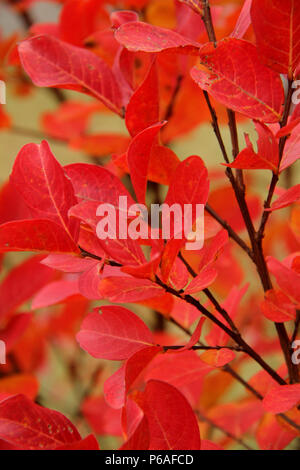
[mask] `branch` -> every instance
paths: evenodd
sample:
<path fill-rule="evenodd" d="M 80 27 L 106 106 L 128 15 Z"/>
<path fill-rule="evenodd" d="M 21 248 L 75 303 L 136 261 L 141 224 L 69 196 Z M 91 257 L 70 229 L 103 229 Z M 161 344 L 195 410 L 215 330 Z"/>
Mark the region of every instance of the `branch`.
<path fill-rule="evenodd" d="M 210 4 L 209 0 L 202 0 L 202 4 L 203 12 L 202 19 L 203 21 L 210 41 L 213 42 L 215 47 L 217 42 L 215 31 L 214 29 L 211 15 Z"/>
<path fill-rule="evenodd" d="M 264 397 L 251 385 L 247 382 L 228 364 L 226 364 L 220 369 L 230 374 L 234 378 L 259 400 L 263 400 Z M 281 412 L 279 415 L 283 420 L 291 426 L 298 431 L 300 431 L 300 426 L 287 416 Z M 169 318 L 169 321 L 185 332 L 188 336 L 192 336 L 192 333 L 186 328 L 180 324 L 175 320 L 173 318 Z M 198 345 L 202 345 L 202 341 L 198 341 Z"/>
<path fill-rule="evenodd" d="M 253 255 L 252 251 L 249 246 L 245 243 L 243 239 L 239 237 L 239 236 L 229 224 L 216 213 L 212 207 L 207 204 L 206 203 L 205 210 L 226 230 L 227 230 L 228 234 L 248 255 L 251 259 L 253 259 Z"/>
<path fill-rule="evenodd" d="M 157 275 L 156 278 L 156 284 L 163 288 L 167 292 L 181 299 L 197 308 L 203 315 L 209 319 L 220 328 L 229 336 L 236 342 L 236 344 L 243 348 L 247 354 L 259 364 L 275 381 L 281 385 L 286 385 L 286 383 L 272 367 L 270 367 L 256 351 L 252 349 L 250 345 L 241 337 L 240 333 L 237 333 L 229 328 L 217 318 L 198 301 L 198 300 L 191 296 L 178 291 L 164 283 Z"/>
<path fill-rule="evenodd" d="M 207 91 L 203 90 L 203 94 L 205 99 L 212 118 L 211 124 L 212 126 L 217 139 L 223 156 L 225 162 L 229 165 L 230 161 L 228 157 L 226 149 L 221 133 L 220 129 L 216 112 L 212 105 Z"/>
<path fill-rule="evenodd" d="M 293 343 L 297 338 L 300 327 L 300 310 L 297 310 L 296 313 L 296 318 L 295 322 L 294 329 L 291 340 L 291 346 Z"/>
<path fill-rule="evenodd" d="M 239 331 L 226 310 L 221 306 L 213 295 L 207 287 L 203 291 L 204 293 L 213 305 L 215 308 L 223 317 L 227 322 L 231 328 L 235 333 L 239 334 Z M 189 264 L 185 259 L 180 252 L 179 252 L 178 256 L 184 264 L 191 275 L 194 279 L 197 275 L 195 272 Z"/>
<path fill-rule="evenodd" d="M 232 151 L 233 159 L 235 160 L 239 153 L 238 131 L 237 130 L 236 118 L 235 114 L 231 109 L 227 109 L 227 112 L 229 120 L 229 126 L 231 138 L 232 146 Z M 245 185 L 243 179 L 243 171 L 237 168 L 236 173 L 236 179 L 237 183 L 239 186 L 240 191 L 244 196 L 245 194 Z"/>
<path fill-rule="evenodd" d="M 178 94 L 180 90 L 181 84 L 184 77 L 182 76 L 184 75 L 179 74 L 177 77 L 176 82 L 170 101 L 168 105 L 163 119 L 164 121 L 168 121 L 172 116 L 173 114 L 176 101 Z"/>
<path fill-rule="evenodd" d="M 268 269 L 264 257 L 262 245 L 262 240 L 264 236 L 264 230 L 271 212 L 264 210 L 258 233 L 255 229 L 249 211 L 245 196 L 244 185 L 241 179 L 241 174 L 237 174 L 236 180 L 230 167 L 228 167 L 226 173 L 229 179 L 233 189 L 250 238 L 253 255 L 252 259 L 256 265 L 257 269 L 264 291 L 272 289 L 272 285 Z M 284 324 L 280 323 L 275 323 L 276 328 L 280 343 L 289 372 L 290 381 L 294 383 L 299 381 L 299 374 L 298 367 L 293 364 L 291 360 L 291 351 L 289 338 Z M 209 0 L 202 1 L 204 10 L 203 19 L 209 39 L 216 46 L 216 39 L 209 6 Z M 293 94 L 292 85 L 292 80 L 289 80 L 289 85 L 283 115 L 280 125 L 283 128 L 287 123 Z M 233 147 L 233 156 L 238 151 L 237 140 L 236 125 L 234 116 L 230 110 L 228 111 L 230 129 Z M 269 208 L 271 203 L 278 179 L 278 174 L 273 174 L 267 199 L 265 203 L 265 209 Z M 287 136 L 280 138 L 279 145 L 279 166 L 282 158 L 286 141 L 288 137 Z M 224 145 L 222 140 L 220 147 L 223 153 L 222 149 Z M 216 121 L 216 117 L 212 115 L 214 123 Z M 223 157 L 228 160 L 227 154 Z M 210 104 L 209 108 L 212 113 Z"/>
<path fill-rule="evenodd" d="M 270 208 L 275 189 L 279 178 L 277 174 L 273 174 L 269 189 L 267 198 L 264 205 L 265 211 L 264 209 L 257 236 L 259 242 L 263 239 L 265 227 L 271 212 L 265 210 Z M 285 126 L 287 123 L 288 118 L 292 100 L 293 89 L 292 86 L 292 81 L 290 80 L 288 84 L 288 91 L 285 106 L 284 113 L 280 125 L 281 128 Z M 279 159 L 278 170 L 282 159 L 285 146 L 288 136 L 280 137 L 279 144 Z"/>
<path fill-rule="evenodd" d="M 220 351 L 218 350 L 226 349 L 238 352 L 245 352 L 244 349 L 238 346 L 225 346 L 227 345 L 221 346 L 215 346 L 199 345 L 195 345 L 190 348 L 187 349 L 190 350 L 215 350 Z M 182 345 L 171 345 L 169 346 L 160 346 L 165 350 L 163 351 L 174 350 L 179 350 L 184 347 L 186 346 Z"/>

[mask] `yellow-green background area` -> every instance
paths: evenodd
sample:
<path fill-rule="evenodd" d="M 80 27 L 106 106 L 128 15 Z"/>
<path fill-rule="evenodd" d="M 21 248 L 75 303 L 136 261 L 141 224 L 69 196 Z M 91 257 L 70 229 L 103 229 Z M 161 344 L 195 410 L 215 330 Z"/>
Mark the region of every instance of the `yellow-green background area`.
<path fill-rule="evenodd" d="M 41 381 L 40 400 L 45 406 L 51 407 L 59 410 L 73 419 L 88 379 L 94 369 L 98 367 L 101 362 L 105 367 L 104 376 L 111 376 L 112 370 L 107 368 L 108 362 L 96 360 L 80 350 L 77 345 L 65 344 L 49 344 L 49 354 L 50 360 L 46 369 L 39 373 Z M 15 158 L 22 146 L 30 142 L 40 143 L 42 135 L 39 120 L 43 112 L 57 109 L 58 105 L 49 90 L 37 89 L 28 96 L 19 97 L 14 94 L 11 85 L 8 83 L 6 111 L 13 117 L 13 126 L 11 130 L 5 131 L 0 131 L 0 183 L 5 182 L 9 176 Z M 172 143 L 172 148 L 177 154 L 181 160 L 193 154 L 201 156 L 208 168 L 219 167 L 223 159 L 210 124 L 206 123 L 195 129 L 190 133 Z M 109 132 L 126 133 L 124 122 L 119 118 L 109 114 L 99 114 L 92 119 L 90 131 L 94 133 Z M 90 158 L 79 152 L 68 148 L 66 144 L 48 138 L 52 151 L 62 165 L 75 162 L 90 162 Z M 267 191 L 270 180 L 270 172 L 255 172 L 255 180 L 254 189 L 264 197 Z M 244 255 L 240 255 L 240 262 L 245 267 L 246 279 L 253 285 L 257 285 L 257 276 L 253 268 Z M 230 391 L 224 394 L 223 401 L 230 401 L 240 396 L 246 396 L 244 389 L 237 383 Z M 243 132 L 250 133 L 251 138 L 254 143 L 256 136 L 252 124 L 246 121 L 239 126 L 240 144 L 244 145 Z M 1 279 L 5 272 L 24 258 L 24 254 L 8 254 L 5 261 L 5 269 L 1 274 Z M 153 321 L 153 317 L 146 308 L 130 304 L 130 309 L 138 313 L 149 326 Z M 119 445 L 117 438 L 100 438 L 101 448 L 115 448 Z M 260 369 L 251 360 L 248 365 L 243 371 L 243 377 L 247 380 L 256 371 Z M 66 363 L 74 358 L 77 362 L 77 378 L 71 377 Z M 0 25 L 8 30 L 11 20 L 6 15 L 4 20 L 3 10 L 0 3 Z M 230 150 L 230 137 L 227 126 L 223 125 L 222 132 L 226 146 Z M 72 92 L 67 92 L 68 97 L 77 100 L 90 100 L 86 97 Z M 299 179 L 299 165 L 293 167 L 293 184 L 297 183 Z M 276 367 L 283 360 L 279 357 L 267 357 L 268 361 Z M 254 440 L 246 436 L 245 441 L 255 448 L 256 444 Z M 84 434 L 88 431 L 82 422 L 77 423 Z M 42 315 L 44 310 L 40 310 L 35 314 Z M 270 334 L 273 334 L 273 328 L 270 323 Z M 282 258 L 286 253 L 278 253 Z M 235 449 L 243 448 L 236 444 Z M 217 431 L 212 437 L 219 436 Z"/>

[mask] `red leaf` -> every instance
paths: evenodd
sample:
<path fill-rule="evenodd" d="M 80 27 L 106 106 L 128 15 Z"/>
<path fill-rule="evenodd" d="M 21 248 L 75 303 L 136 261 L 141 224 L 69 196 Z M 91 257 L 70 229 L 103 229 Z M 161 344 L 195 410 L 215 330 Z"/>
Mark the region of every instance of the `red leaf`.
<path fill-rule="evenodd" d="M 107 15 L 102 4 L 97 0 L 68 0 L 64 5 L 60 14 L 59 23 L 59 32 L 62 40 L 81 46 L 83 45 L 85 39 L 97 30 L 101 29 L 101 19 Z"/>
<path fill-rule="evenodd" d="M 207 266 L 208 266 L 215 262 L 218 258 L 226 245 L 227 245 L 229 237 L 228 236 L 228 232 L 225 230 L 221 230 L 216 234 L 208 245 L 206 244 L 201 251 L 201 260 L 199 268 L 201 270 Z"/>
<path fill-rule="evenodd" d="M 250 284 L 246 284 L 243 288 L 238 288 L 235 286 L 231 289 L 225 301 L 221 305 L 228 314 L 233 321 L 237 314 L 240 303 L 248 288 Z M 226 345 L 230 338 L 218 325 L 213 325 L 210 332 L 206 337 L 207 342 L 211 346 Z M 215 311 L 214 314 L 223 324 L 227 325 L 226 321 L 219 312 Z M 228 356 L 230 359 L 230 355 L 225 350 L 224 357 Z M 220 358 L 223 354 L 223 351 L 220 356 Z M 211 356 L 208 353 L 207 357 Z M 213 350 L 211 357 L 213 357 Z M 218 360 L 218 355 L 216 355 L 216 356 Z"/>
<path fill-rule="evenodd" d="M 293 130 L 285 145 L 283 157 L 280 166 L 280 171 L 282 171 L 290 166 L 299 159 L 300 137 L 300 124 L 298 124 Z"/>
<path fill-rule="evenodd" d="M 208 350 L 206 351 L 200 355 L 200 359 L 207 364 L 213 367 L 218 367 L 216 368 L 222 367 L 230 362 L 235 358 L 235 354 L 234 351 L 227 349 L 221 349 L 219 350 Z"/>
<path fill-rule="evenodd" d="M 41 407 L 22 395 L 17 395 L 0 402 L 0 441 L 7 445 L 11 445 L 19 449 L 33 450 L 52 449 L 65 445 L 78 443 L 81 439 L 79 433 L 70 421 L 59 412 Z"/>
<path fill-rule="evenodd" d="M 94 433 L 101 435 L 122 436 L 121 421 L 121 411 L 109 407 L 105 401 L 103 396 L 93 396 L 85 399 L 81 405 L 81 409 L 84 416 Z"/>
<path fill-rule="evenodd" d="M 273 257 L 269 256 L 267 259 L 267 263 L 268 267 L 271 272 L 275 277 L 280 288 L 293 299 L 300 303 L 300 274 L 286 266 L 282 263 Z"/>
<path fill-rule="evenodd" d="M 263 408 L 261 402 L 252 399 L 250 400 L 234 403 L 227 403 L 219 405 L 209 411 L 208 415 L 211 420 L 223 429 L 237 437 L 241 437 L 256 423 L 257 423 L 263 414 Z"/>
<path fill-rule="evenodd" d="M 125 396 L 125 371 L 126 363 L 122 363 L 124 364 L 112 375 L 104 382 L 103 390 L 105 399 L 109 406 L 115 409 L 119 409 L 124 406 Z"/>
<path fill-rule="evenodd" d="M 267 211 L 272 211 L 280 209 L 288 206 L 292 204 L 300 199 L 300 184 L 298 184 L 294 186 L 285 191 L 284 192 L 271 206 Z"/>
<path fill-rule="evenodd" d="M 199 310 L 195 307 L 193 305 L 189 304 L 181 299 L 176 298 L 175 300 L 174 298 L 174 305 L 172 309 L 170 314 L 172 318 L 174 318 L 178 323 L 186 328 L 188 328 L 193 324 L 195 320 L 199 318 L 200 314 Z"/>
<path fill-rule="evenodd" d="M 84 258 L 77 256 L 58 254 L 52 254 L 43 259 L 40 263 L 41 264 L 60 271 L 68 273 L 78 273 L 83 272 L 92 267 L 99 262 L 92 259 Z"/>
<path fill-rule="evenodd" d="M 18 374 L 14 374 L 0 379 L 0 394 L 4 393 L 9 395 L 13 395 L 21 393 L 33 401 L 35 399 L 38 393 L 39 389 L 39 383 L 37 379 L 34 375 L 28 374 L 24 374 L 20 373 Z"/>
<path fill-rule="evenodd" d="M 124 272 L 134 277 L 144 279 L 148 279 L 154 281 L 155 281 L 155 275 L 158 269 L 160 263 L 161 255 L 159 254 L 154 257 L 148 262 L 141 265 L 135 266 L 124 266 L 120 269 Z"/>
<path fill-rule="evenodd" d="M 215 49 L 211 43 L 203 46 L 200 51 L 200 59 L 202 64 L 209 70 L 207 71 L 200 70 L 194 67 L 192 70 L 192 77 L 198 84 L 203 89 L 209 92 L 215 99 L 233 110 L 241 113 L 251 118 L 266 122 L 277 122 L 281 119 L 282 105 L 284 101 L 283 87 L 279 75 L 264 66 L 260 61 L 257 52 L 256 47 L 252 44 L 243 40 L 232 38 L 226 38 L 218 43 Z"/>
<path fill-rule="evenodd" d="M 103 102 L 108 108 L 122 116 L 122 100 L 120 91 L 114 75 L 106 63 L 99 57 L 87 50 L 70 45 L 53 37 L 41 35 L 33 37 L 22 42 L 19 46 L 19 52 L 23 67 L 31 78 L 35 85 L 43 87 L 54 87 L 70 89 L 86 93 L 93 96 Z"/>
<path fill-rule="evenodd" d="M 263 400 L 263 405 L 266 411 L 277 414 L 282 413 L 289 410 L 295 406 L 300 402 L 300 384 L 292 384 L 288 385 L 276 386 L 270 389 L 266 395 Z"/>
<path fill-rule="evenodd" d="M 161 268 L 161 273 L 163 281 L 167 282 L 172 271 L 174 272 L 174 268 L 176 263 L 178 254 L 182 246 L 182 240 L 180 239 L 171 238 L 165 245 L 162 257 Z"/>
<path fill-rule="evenodd" d="M 77 441 L 73 443 L 57 447 L 55 450 L 99 450 L 99 445 L 94 435 L 90 435 L 85 438 L 79 441 Z"/>
<path fill-rule="evenodd" d="M 86 130 L 90 116 L 99 108 L 99 105 L 94 103 L 85 103 L 73 101 L 65 101 L 55 111 L 43 113 L 41 120 L 41 126 L 46 133 L 56 138 L 64 140 L 75 138 L 82 134 Z"/>
<path fill-rule="evenodd" d="M 113 360 L 121 360 L 126 359 L 139 350 L 153 344 L 152 334 L 143 322 L 138 317 L 128 310 L 122 307 L 116 306 L 104 306 L 100 310 L 95 309 L 94 312 L 88 315 L 83 322 L 80 331 L 76 337 L 81 347 L 94 357 Z"/>
<path fill-rule="evenodd" d="M 103 263 L 100 262 L 95 264 L 91 267 L 86 270 L 78 279 L 78 288 L 81 295 L 88 299 L 93 300 L 98 299 L 101 297 L 99 288 L 101 276 L 101 271 L 103 267 Z"/>
<path fill-rule="evenodd" d="M 9 272 L 0 285 L 0 296 L 1 300 L 0 307 L 0 319 L 3 315 L 7 315 L 20 306 L 29 299 L 40 289 L 54 278 L 54 273 L 52 270 L 41 264 L 42 256 L 34 256 L 20 264 Z"/>
<path fill-rule="evenodd" d="M 138 202 L 145 205 L 145 200 L 147 181 L 147 177 L 152 145 L 154 144 L 157 135 L 161 128 L 166 122 L 160 122 L 145 129 L 134 137 L 127 151 L 127 160 L 132 182 Z"/>
<path fill-rule="evenodd" d="M 127 396 L 134 384 L 145 369 L 149 364 L 163 349 L 159 346 L 151 346 L 139 350 L 129 357 L 125 364 L 104 383 L 104 392 L 106 401 L 114 408 L 118 409 L 126 405 Z"/>
<path fill-rule="evenodd" d="M 134 432 L 129 438 L 122 446 L 119 450 L 147 450 L 149 449 L 150 437 L 150 433 L 147 419 L 144 416 L 141 421 L 138 425 L 138 426 Z"/>
<path fill-rule="evenodd" d="M 151 65 L 145 79 L 132 96 L 127 106 L 125 120 L 126 125 L 129 132 L 133 137 L 145 129 L 151 126 L 159 121 L 159 97 L 158 78 L 156 62 L 154 61 Z"/>
<path fill-rule="evenodd" d="M 195 12 L 201 15 L 202 17 L 203 13 L 202 0 L 178 0 L 181 2 L 187 5 Z"/>
<path fill-rule="evenodd" d="M 119 196 L 126 196 L 127 198 L 128 206 L 134 204 L 135 202 L 125 187 L 119 179 L 109 171 L 102 167 L 100 167 L 95 165 L 80 163 L 68 165 L 64 169 L 71 180 L 75 191 L 76 196 L 80 199 L 102 203 L 107 203 L 111 204 L 117 208 L 119 207 Z"/>
<path fill-rule="evenodd" d="M 177 203 L 183 208 L 185 204 L 205 204 L 207 200 L 209 188 L 208 174 L 205 166 L 201 158 L 197 156 L 190 156 L 178 165 L 175 172 L 168 191 L 165 201 L 166 204 L 170 205 Z"/>
<path fill-rule="evenodd" d="M 150 433 L 150 441 L 149 450 L 200 450 L 200 437 L 198 425 L 196 417 L 191 407 L 183 395 L 173 386 L 163 382 L 154 380 L 150 380 L 147 384 L 145 390 L 138 399 L 138 403 L 143 410 L 147 419 Z"/>
<path fill-rule="evenodd" d="M 189 39 L 171 30 L 141 22 L 131 22 L 122 25 L 115 33 L 115 38 L 130 51 L 157 52 L 167 50 L 172 51 L 176 50 L 179 52 L 185 52 L 197 54 L 200 44 Z"/>
<path fill-rule="evenodd" d="M 50 220 L 42 219 L 34 219 L 32 220 L 19 220 L 15 222 L 7 222 L 6 224 L 0 225 L 0 252 L 4 253 L 10 251 L 35 251 L 45 253 L 53 252 L 54 253 L 68 253 L 75 254 L 79 252 L 78 248 L 74 242 L 68 235 L 61 225 L 56 224 Z"/>
<path fill-rule="evenodd" d="M 173 204 L 177 204 L 181 207 L 182 215 L 182 219 L 181 224 L 183 229 L 184 225 L 184 210 L 185 204 L 191 204 L 192 211 L 191 216 L 192 223 L 194 223 L 197 215 L 196 208 L 197 204 L 205 205 L 207 201 L 209 189 L 209 183 L 207 170 L 201 158 L 197 156 L 190 156 L 178 165 L 174 173 L 165 201 L 165 202 L 170 208 Z M 171 227 L 171 234 L 173 232 Z"/>
<path fill-rule="evenodd" d="M 79 252 L 78 248 L 68 235 L 62 226 L 55 223 L 49 220 L 43 219 L 35 219 L 31 220 L 22 220 L 14 222 L 9 222 L 0 226 L 0 252 L 21 251 L 40 252 L 47 253 L 51 252 L 56 253 L 64 253 L 75 254 Z"/>
<path fill-rule="evenodd" d="M 296 309 L 295 304 L 293 304 L 288 296 L 281 291 L 270 290 L 265 293 L 265 298 L 261 305 L 261 310 L 264 316 L 270 320 L 276 322 L 282 322 L 294 320 L 296 319 Z"/>
<path fill-rule="evenodd" d="M 165 381 L 167 376 L 168 383 L 177 388 L 187 399 L 193 408 L 198 403 L 200 396 L 204 379 L 208 373 L 212 370 L 212 367 L 204 363 L 194 351 L 190 350 L 188 351 L 184 351 L 179 354 L 168 352 L 162 355 L 158 355 L 150 364 L 146 371 L 144 379 L 147 381 L 151 379 Z"/>
<path fill-rule="evenodd" d="M 278 172 L 279 158 L 278 143 L 271 129 L 262 123 L 255 121 L 255 125 L 258 136 L 257 147 L 258 145 L 258 153 L 254 152 L 253 147 L 247 135 L 245 135 L 247 147 L 239 153 L 232 164 L 226 165 L 232 168 L 245 169 L 268 169 L 276 173 Z"/>
<path fill-rule="evenodd" d="M 69 143 L 70 147 L 76 149 L 83 151 L 94 157 L 105 157 L 112 154 L 119 154 L 126 151 L 130 142 L 130 138 L 121 134 L 115 134 L 111 133 L 86 135 L 78 137 L 78 132 L 75 137 Z"/>
<path fill-rule="evenodd" d="M 256 432 L 256 438 L 260 449 L 267 450 L 282 450 L 298 435 L 297 431 L 293 431 L 293 427 L 286 427 L 280 424 L 276 416 L 270 414 L 266 414 L 262 419 Z"/>
<path fill-rule="evenodd" d="M 222 217 L 238 232 L 245 229 L 245 223 L 243 219 L 233 191 L 232 187 L 222 185 L 211 192 L 209 197 L 208 204 L 218 213 L 222 212 Z M 247 202 L 249 209 L 250 214 L 253 221 L 257 220 L 261 212 L 262 203 L 260 198 L 252 192 L 248 186 L 249 189 L 247 195 Z M 227 201 L 225 206 L 224 201 Z"/>
<path fill-rule="evenodd" d="M 205 268 L 193 279 L 185 290 L 185 294 L 190 294 L 198 292 L 206 288 L 213 283 L 216 278 L 218 273 L 216 269 L 211 266 L 209 266 Z"/>
<path fill-rule="evenodd" d="M 137 302 L 157 297 L 164 294 L 164 291 L 161 287 L 146 279 L 140 279 L 131 277 L 123 277 L 120 283 L 120 277 L 115 277 L 111 276 L 106 278 L 101 281 L 99 286 L 100 292 L 103 298 L 106 298 L 112 302 Z"/>
<path fill-rule="evenodd" d="M 27 313 L 20 313 L 22 314 L 17 314 L 12 317 L 4 329 L 0 329 L 0 339 L 5 342 L 6 349 L 6 353 L 10 352 L 18 341 L 26 331 L 32 319 L 32 315 Z"/>
<path fill-rule="evenodd" d="M 0 192 L 0 224 L 14 220 L 20 220 L 24 219 L 31 218 L 31 212 L 25 203 L 21 195 L 17 192 L 15 190 L 14 186 L 8 181 L 1 187 Z"/>
<path fill-rule="evenodd" d="M 33 310 L 47 307 L 62 302 L 75 295 L 79 294 L 78 284 L 78 280 L 67 280 L 63 279 L 56 281 L 52 282 L 45 286 L 34 296 L 31 307 Z"/>
<path fill-rule="evenodd" d="M 212 451 L 219 450 L 225 450 L 217 444 L 213 443 L 212 441 L 206 440 L 202 440 L 201 443 L 201 450 L 208 450 Z"/>
<path fill-rule="evenodd" d="M 176 154 L 169 148 L 164 146 L 156 145 L 154 144 L 152 148 L 148 170 L 148 179 L 155 182 L 165 185 L 169 185 L 173 177 L 177 167 L 180 161 Z"/>
<path fill-rule="evenodd" d="M 183 351 L 191 349 L 199 340 L 200 338 L 203 326 L 204 321 L 205 323 L 205 318 L 203 317 L 201 317 L 190 339 L 186 345 L 182 348 L 179 349 L 178 352 L 183 352 Z"/>
<path fill-rule="evenodd" d="M 16 158 L 10 179 L 13 185 L 18 189 L 29 208 L 33 209 L 37 218 L 46 218 L 62 226 L 71 239 L 78 237 L 78 221 L 70 220 L 68 216 L 68 212 L 71 207 L 77 203 L 71 182 L 66 177 L 62 168 L 53 155 L 47 142 L 43 141 L 41 145 L 31 144 L 25 145 L 21 150 Z"/>
<path fill-rule="evenodd" d="M 118 11 L 113 11 L 110 16 L 111 25 L 113 29 L 118 28 L 123 24 L 127 23 L 128 22 L 138 21 L 139 16 L 137 12 L 133 11 L 125 11 L 127 10 L 120 11 L 116 10 Z"/>
<path fill-rule="evenodd" d="M 234 37 L 239 39 L 243 38 L 249 27 L 251 23 L 250 11 L 252 2 L 252 0 L 245 0 L 239 17 L 235 26 L 234 30 L 231 34 L 231 37 Z"/>
<path fill-rule="evenodd" d="M 265 63 L 277 72 L 284 74 L 288 74 L 291 79 L 296 68 L 300 60 L 300 46 L 298 32 L 298 26 L 300 22 L 300 3 L 296 0 L 286 0 L 283 2 L 280 0 L 252 0 L 251 13 L 252 24 L 254 29 L 258 50 Z"/>

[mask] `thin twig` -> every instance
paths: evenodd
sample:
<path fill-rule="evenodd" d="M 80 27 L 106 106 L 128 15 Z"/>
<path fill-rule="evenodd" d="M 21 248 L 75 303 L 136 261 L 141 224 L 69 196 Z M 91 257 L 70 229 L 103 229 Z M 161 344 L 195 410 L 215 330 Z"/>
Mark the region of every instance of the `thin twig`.
<path fill-rule="evenodd" d="M 181 88 L 181 84 L 184 77 L 182 76 L 184 75 L 179 74 L 177 77 L 175 86 L 169 103 L 166 110 L 163 120 L 166 121 L 170 120 L 173 114 L 176 102 L 177 97 L 179 92 Z"/>
<path fill-rule="evenodd" d="M 227 345 L 221 346 L 215 346 L 199 345 L 195 345 L 187 349 L 190 350 L 216 350 L 218 351 L 224 349 L 230 350 L 238 352 L 245 352 L 244 349 L 238 346 L 225 346 Z M 179 350 L 185 346 L 183 345 L 172 345 L 168 346 L 160 346 L 162 347 L 164 351 L 173 350 Z"/>
<path fill-rule="evenodd" d="M 244 241 L 234 230 L 230 225 L 230 224 L 220 217 L 209 204 L 206 204 L 205 209 L 225 230 L 227 230 L 228 234 L 248 255 L 251 259 L 253 258 L 253 254 L 251 249 Z"/>

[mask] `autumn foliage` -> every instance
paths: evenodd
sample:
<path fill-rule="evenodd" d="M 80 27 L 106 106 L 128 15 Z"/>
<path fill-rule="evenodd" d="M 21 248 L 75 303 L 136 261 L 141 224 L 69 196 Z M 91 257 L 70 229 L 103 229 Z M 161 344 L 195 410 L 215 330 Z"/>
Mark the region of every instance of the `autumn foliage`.
<path fill-rule="evenodd" d="M 297 448 L 300 428 L 300 335 L 300 185 L 296 184 L 300 148 L 300 110 L 295 83 L 300 76 L 300 2 L 296 0 L 56 0 L 61 9 L 57 23 L 36 23 L 30 12 L 37 0 L 5 1 L 27 28 L 0 38 L 0 77 L 15 95 L 32 95 L 36 87 L 46 88 L 56 104 L 56 109 L 40 115 L 40 143 L 31 143 L 28 135 L 16 156 L 10 178 L 0 189 L 0 339 L 6 347 L 6 364 L 0 364 L 0 449 L 96 449 L 109 447 L 122 450 L 167 450 L 274 449 Z M 101 239 L 96 235 L 98 205 L 109 204 L 119 211 L 119 196 L 126 196 L 129 204 L 205 204 L 204 230 L 205 240 L 202 249 L 187 250 L 182 239 Z M 210 156 L 215 165 L 201 157 L 203 149 L 198 146 L 188 158 L 175 154 L 172 144 L 204 123 L 211 123 L 211 139 L 217 139 L 219 154 Z M 63 166 L 50 147 L 57 141 L 88 156 L 85 160 Z M 95 116 L 123 121 L 124 132 L 91 132 L 88 125 Z M 17 131 L 5 105 L 0 106 L 0 129 Z M 253 126 L 254 133 L 242 135 L 240 125 Z M 265 175 L 263 194 L 258 188 L 261 176 Z M 227 130 L 230 136 L 230 146 L 222 137 Z M 8 252 L 28 252 L 25 256 Z M 5 147 L 1 158 L 8 158 Z"/>

